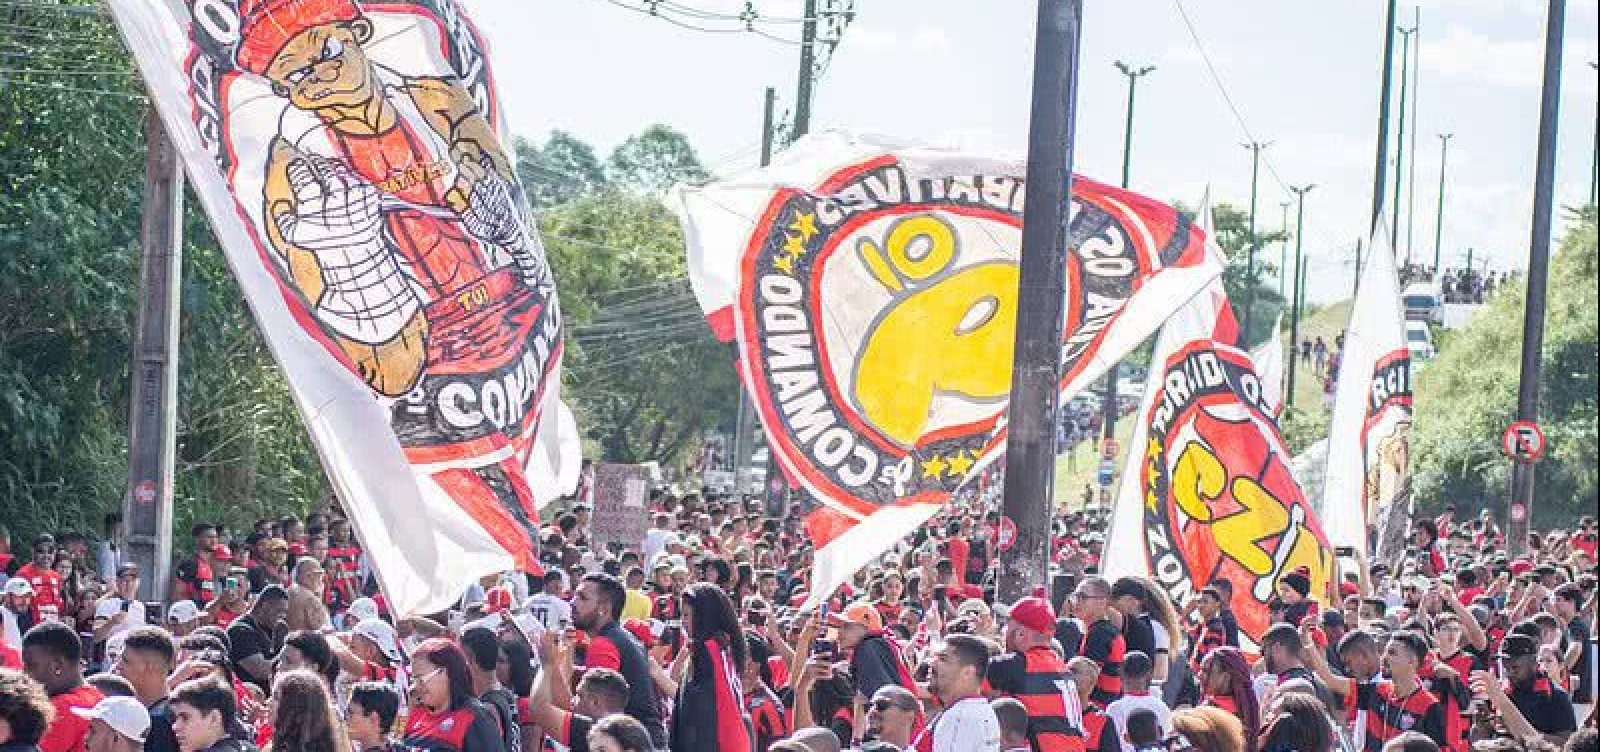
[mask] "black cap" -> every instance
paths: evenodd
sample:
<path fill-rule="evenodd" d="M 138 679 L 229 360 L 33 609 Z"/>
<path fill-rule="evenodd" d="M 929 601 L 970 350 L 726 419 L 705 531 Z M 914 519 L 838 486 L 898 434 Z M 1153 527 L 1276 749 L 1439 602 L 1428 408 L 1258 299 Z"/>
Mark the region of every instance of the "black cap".
<path fill-rule="evenodd" d="M 1533 656 L 1537 654 L 1537 642 L 1530 636 L 1519 634 L 1509 634 L 1501 641 L 1500 656 L 1507 658 L 1513 658 L 1527 656 Z"/>
<path fill-rule="evenodd" d="M 1345 620 L 1342 612 L 1336 609 L 1327 609 L 1320 612 L 1320 621 L 1322 626 L 1329 627 L 1341 627 L 1345 626 Z"/>

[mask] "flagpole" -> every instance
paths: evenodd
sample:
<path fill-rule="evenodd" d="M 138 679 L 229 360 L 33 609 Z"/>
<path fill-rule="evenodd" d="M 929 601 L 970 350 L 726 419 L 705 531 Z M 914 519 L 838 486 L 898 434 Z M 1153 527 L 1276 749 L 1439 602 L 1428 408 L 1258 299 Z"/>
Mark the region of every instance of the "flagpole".
<path fill-rule="evenodd" d="M 1026 183 L 1029 195 L 1024 209 L 1017 318 L 1007 443 L 1003 511 L 1017 527 L 1016 544 L 1002 553 L 998 596 L 1007 603 L 1028 595 L 1047 581 L 1053 483 L 1055 426 L 1060 386 L 1060 352 L 1063 330 L 1066 258 L 1070 232 L 1071 175 L 1078 64 L 1082 17 L 1082 0 L 1039 0 Z"/>

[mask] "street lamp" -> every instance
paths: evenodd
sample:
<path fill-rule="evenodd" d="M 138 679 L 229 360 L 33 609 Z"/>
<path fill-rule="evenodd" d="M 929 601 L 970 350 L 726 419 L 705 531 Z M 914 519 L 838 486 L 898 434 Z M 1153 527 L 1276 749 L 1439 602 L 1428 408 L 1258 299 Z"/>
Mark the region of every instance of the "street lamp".
<path fill-rule="evenodd" d="M 1136 86 L 1138 79 L 1157 69 L 1152 65 L 1136 67 L 1119 60 L 1114 62 L 1115 67 L 1128 78 L 1128 90 L 1125 122 L 1124 145 L 1121 187 L 1125 189 L 1129 187 L 1130 181 L 1131 151 Z M 1103 439 L 1110 439 L 1114 437 L 1116 417 L 1118 363 L 1113 363 L 1106 372 L 1106 383 L 1105 400 L 1103 408 Z"/>
<path fill-rule="evenodd" d="M 1296 194 L 1298 202 L 1296 236 L 1296 269 L 1294 291 L 1294 298 L 1291 309 L 1291 324 L 1288 374 L 1284 400 L 1286 407 L 1292 407 L 1294 400 L 1295 381 L 1298 359 L 1298 329 L 1304 295 L 1304 268 L 1303 245 L 1304 205 L 1306 194 L 1315 188 L 1315 183 L 1299 187 L 1290 186 L 1290 190 Z"/>
<path fill-rule="evenodd" d="M 1441 150 L 1436 223 L 1435 251 L 1433 266 L 1433 273 L 1436 279 L 1441 276 L 1442 226 L 1445 197 L 1446 160 L 1449 140 L 1454 137 L 1452 133 L 1439 133 Z"/>
<path fill-rule="evenodd" d="M 1241 343 L 1248 348 L 1252 326 L 1253 305 L 1255 294 L 1255 264 L 1257 249 L 1256 218 L 1258 177 L 1261 152 L 1272 143 L 1251 142 L 1240 145 L 1252 152 L 1252 176 L 1251 180 L 1249 224 L 1244 315 L 1241 334 Z"/>

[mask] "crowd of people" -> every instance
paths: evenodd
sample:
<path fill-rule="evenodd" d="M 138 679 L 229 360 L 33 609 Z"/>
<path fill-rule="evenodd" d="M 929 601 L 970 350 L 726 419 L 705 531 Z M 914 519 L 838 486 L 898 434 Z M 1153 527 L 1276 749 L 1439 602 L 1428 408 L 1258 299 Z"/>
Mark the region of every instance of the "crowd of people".
<path fill-rule="evenodd" d="M 1103 516 L 1064 512 L 1053 520 L 1050 579 L 1029 596 L 1006 601 L 995 596 L 998 516 L 979 498 L 957 503 L 831 594 L 809 592 L 812 555 L 798 510 L 768 518 L 759 501 L 659 492 L 652 496 L 650 529 L 635 546 L 593 546 L 588 504 L 574 503 L 541 530 L 540 572 L 503 572 L 466 584 L 453 609 L 432 615 L 393 615 L 338 511 L 259 522 L 244 536 L 210 525 L 194 526 L 191 551 L 175 564 L 169 605 L 138 601 L 141 572 L 108 541 L 68 535 L 38 537 L 23 560 L 0 551 L 7 578 L 0 604 L 0 752 L 358 752 L 711 751 L 1124 752 L 1530 752 L 1595 751 L 1595 523 L 1532 537 L 1527 555 L 1510 556 L 1490 515 L 1418 519 L 1405 561 L 1337 574 L 1337 586 L 1321 593 L 1300 569 L 1279 577 L 1265 633 L 1246 635 L 1233 609 L 1237 584 L 1219 579 L 1180 603 L 1150 579 L 1100 577 Z"/>

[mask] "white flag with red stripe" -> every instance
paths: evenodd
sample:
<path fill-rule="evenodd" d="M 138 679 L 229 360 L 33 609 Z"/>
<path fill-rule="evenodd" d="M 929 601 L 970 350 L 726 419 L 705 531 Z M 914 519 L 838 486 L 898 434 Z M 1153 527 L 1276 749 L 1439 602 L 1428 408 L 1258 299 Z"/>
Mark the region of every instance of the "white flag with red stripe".
<path fill-rule="evenodd" d="M 967 478 L 1003 454 L 1015 324 L 1025 168 L 1021 162 L 832 130 L 805 138 L 768 167 L 705 186 L 677 186 L 671 195 L 684 228 L 692 286 L 715 333 L 736 345 L 741 377 L 756 406 L 775 455 L 787 473 L 844 519 L 843 531 L 817 551 L 812 596 L 817 599 L 934 515 Z M 1066 397 L 1078 391 L 1155 330 L 1169 314 L 1222 271 L 1197 228 L 1165 204 L 1086 179 L 1074 178 L 1061 388 Z"/>
<path fill-rule="evenodd" d="M 513 568 L 536 570 L 537 508 L 575 482 L 569 419 L 559 401 L 562 324 L 552 276 L 510 157 L 510 142 L 483 40 L 455 0 L 111 0 L 109 5 L 262 332 L 281 367 L 327 471 L 392 607 L 400 614 L 443 610 L 482 574 Z"/>

